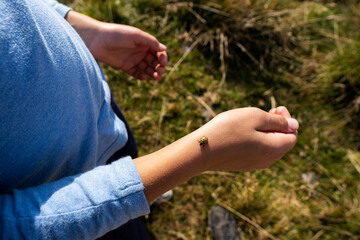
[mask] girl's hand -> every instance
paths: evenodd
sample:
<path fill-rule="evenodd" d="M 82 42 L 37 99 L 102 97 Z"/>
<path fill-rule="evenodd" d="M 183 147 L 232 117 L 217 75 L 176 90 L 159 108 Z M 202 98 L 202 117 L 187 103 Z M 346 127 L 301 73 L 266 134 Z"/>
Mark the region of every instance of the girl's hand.
<path fill-rule="evenodd" d="M 150 77 L 154 79 L 159 79 L 165 72 L 165 68 L 167 61 L 166 47 L 162 44 L 153 36 L 137 28 L 125 25 L 108 23 L 101 22 L 89 17 L 71 10 L 66 17 L 67 20 L 79 34 L 96 60 L 122 70 L 135 78 L 144 80 Z"/>
<path fill-rule="evenodd" d="M 150 77 L 157 80 L 161 75 L 165 73 L 165 67 L 167 63 L 167 59 L 166 48 L 163 44 L 159 43 L 157 39 L 151 35 L 137 28 L 129 26 L 117 24 L 101 23 L 100 27 L 89 48 L 93 55 L 96 59 L 111 66 L 122 70 L 134 77 L 138 79 L 144 80 Z"/>
<path fill-rule="evenodd" d="M 207 162 L 207 168 L 213 170 L 244 171 L 249 171 L 266 168 L 285 155 L 295 144 L 297 140 L 297 130 L 299 126 L 297 120 L 293 119 L 285 107 L 281 107 L 273 109 L 268 113 L 256 108 L 244 108 L 231 110 L 220 114 L 207 124 L 198 130 L 200 135 L 208 136 L 209 142 L 202 150 Z"/>

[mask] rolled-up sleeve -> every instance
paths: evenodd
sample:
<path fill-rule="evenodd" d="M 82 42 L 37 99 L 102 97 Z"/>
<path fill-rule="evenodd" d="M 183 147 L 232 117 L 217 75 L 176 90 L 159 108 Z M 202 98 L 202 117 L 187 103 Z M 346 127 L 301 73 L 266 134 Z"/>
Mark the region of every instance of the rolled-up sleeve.
<path fill-rule="evenodd" d="M 71 8 L 54 0 L 41 0 L 44 2 L 48 5 L 53 8 L 63 17 L 65 17 L 67 13 L 71 10 L 72 10 Z"/>
<path fill-rule="evenodd" d="M 144 187 L 131 157 L 126 157 L 105 166 L 101 166 L 82 174 L 61 179 L 57 181 L 22 190 L 14 190 L 10 193 L 0 195 L 0 230 L 0 239 L 94 239 L 103 235 L 107 232 L 116 228 L 130 220 L 149 213 L 149 206 L 143 191 Z"/>

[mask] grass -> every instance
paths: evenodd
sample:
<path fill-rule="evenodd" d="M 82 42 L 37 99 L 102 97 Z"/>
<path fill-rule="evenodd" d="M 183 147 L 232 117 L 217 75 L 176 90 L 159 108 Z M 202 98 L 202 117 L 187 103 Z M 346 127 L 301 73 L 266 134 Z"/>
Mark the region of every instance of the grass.
<path fill-rule="evenodd" d="M 254 106 L 267 110 L 274 106 L 285 105 L 300 122 L 299 141 L 295 148 L 273 166 L 265 170 L 245 173 L 207 172 L 174 189 L 173 201 L 160 206 L 154 206 L 145 223 L 156 239 L 212 239 L 207 222 L 208 211 L 215 204 L 219 204 L 230 210 L 238 223 L 243 239 L 360 239 L 360 136 L 359 132 L 360 114 L 360 35 L 358 31 L 360 20 L 360 3 L 356 1 L 294 1 L 280 0 L 216 1 L 204 0 L 191 2 L 181 1 L 149 0 L 145 1 L 115 0 L 76 0 L 70 3 L 77 10 L 101 20 L 133 25 L 151 33 L 168 46 L 169 62 L 166 76 L 158 82 L 136 80 L 115 69 L 103 66 L 114 96 L 122 108 L 135 134 L 141 155 L 154 151 L 189 133 L 208 121 L 216 114 L 232 108 Z M 312 183 L 303 178 L 311 175 L 315 176 Z"/>

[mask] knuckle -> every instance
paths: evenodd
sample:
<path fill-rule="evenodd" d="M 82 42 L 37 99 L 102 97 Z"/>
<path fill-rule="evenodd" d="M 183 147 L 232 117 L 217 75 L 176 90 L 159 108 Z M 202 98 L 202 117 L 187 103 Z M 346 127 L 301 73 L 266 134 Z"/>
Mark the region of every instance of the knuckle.
<path fill-rule="evenodd" d="M 285 117 L 279 116 L 281 126 L 285 129 L 289 128 L 288 127 L 288 123 Z"/>

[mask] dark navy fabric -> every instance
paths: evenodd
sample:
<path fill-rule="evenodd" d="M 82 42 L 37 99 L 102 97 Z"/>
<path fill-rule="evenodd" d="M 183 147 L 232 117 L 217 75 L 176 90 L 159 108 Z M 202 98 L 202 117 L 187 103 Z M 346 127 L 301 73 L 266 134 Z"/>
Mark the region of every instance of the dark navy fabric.
<path fill-rule="evenodd" d="M 110 232 L 106 234 L 102 237 L 97 240 L 150 240 L 148 232 L 140 218 L 138 218 L 131 220 L 117 229 Z M 118 159 L 124 156 L 130 155 L 134 160 L 138 156 L 138 152 L 136 142 L 131 130 L 120 108 L 113 97 L 111 100 L 111 105 L 115 113 L 125 124 L 126 128 L 128 132 L 128 140 L 125 146 L 114 154 L 109 160 L 108 163 Z"/>

